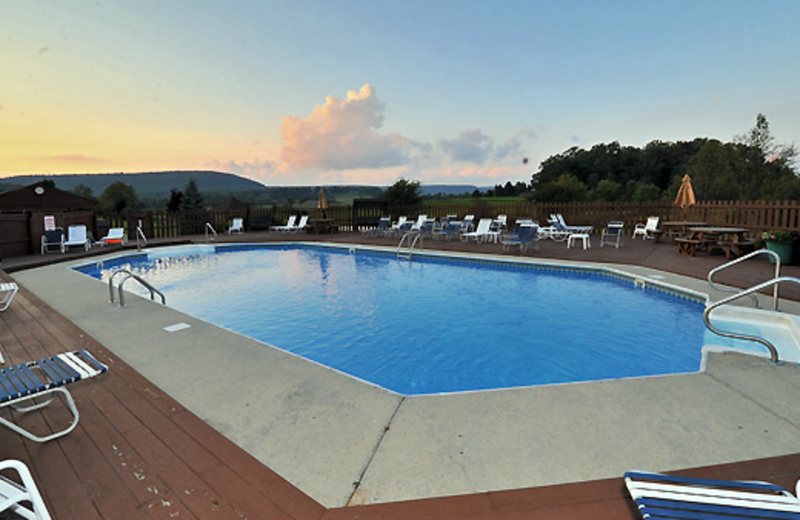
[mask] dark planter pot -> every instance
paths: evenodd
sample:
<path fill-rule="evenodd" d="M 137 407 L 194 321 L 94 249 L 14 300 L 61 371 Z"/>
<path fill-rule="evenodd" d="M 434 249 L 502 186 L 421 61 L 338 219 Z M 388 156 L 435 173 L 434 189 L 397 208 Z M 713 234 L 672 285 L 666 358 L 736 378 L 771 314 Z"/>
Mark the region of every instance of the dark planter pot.
<path fill-rule="evenodd" d="M 767 240 L 765 244 L 767 249 L 776 253 L 781 258 L 781 264 L 790 264 L 792 260 L 792 256 L 793 244 L 790 242 L 776 242 Z M 770 262 L 775 264 L 774 260 L 770 255 Z"/>

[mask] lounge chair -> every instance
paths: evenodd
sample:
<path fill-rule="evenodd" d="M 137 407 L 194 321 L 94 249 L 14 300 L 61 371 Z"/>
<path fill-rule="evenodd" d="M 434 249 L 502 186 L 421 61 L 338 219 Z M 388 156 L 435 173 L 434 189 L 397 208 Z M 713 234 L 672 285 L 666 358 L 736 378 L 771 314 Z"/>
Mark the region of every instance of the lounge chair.
<path fill-rule="evenodd" d="M 524 223 L 519 226 L 516 233 L 507 235 L 503 238 L 502 242 L 503 250 L 506 251 L 511 245 L 519 245 L 521 253 L 525 253 L 529 245 L 533 244 L 538 251 L 539 229 L 539 225 L 532 223 Z"/>
<path fill-rule="evenodd" d="M 555 216 L 558 223 L 563 228 L 568 230 L 573 233 L 586 234 L 590 233 L 594 226 L 571 226 L 567 225 L 561 213 L 557 213 Z"/>
<path fill-rule="evenodd" d="M 31 440 L 38 442 L 45 442 L 68 434 L 77 426 L 79 419 L 78 411 L 70 394 L 65 385 L 103 373 L 108 369 L 86 351 L 74 351 L 7 368 L 0 370 L 0 408 L 9 406 L 16 411 L 23 413 L 43 408 L 54 401 L 56 391 L 64 396 L 66 405 L 73 417 L 71 424 L 65 428 L 46 436 L 38 436 L 5 418 L 0 416 L 1 424 Z M 23 407 L 27 401 L 45 399 Z"/>
<path fill-rule="evenodd" d="M 731 481 L 676 477 L 655 473 L 631 471 L 624 475 L 626 486 L 644 518 L 719 519 L 773 518 L 788 519 L 800 519 L 800 501 L 784 488 L 766 482 L 746 481 Z"/>
<path fill-rule="evenodd" d="M 415 231 L 421 229 L 424 223 L 425 224 L 428 220 L 427 215 L 419 215 L 416 220 L 411 229 L 413 231 Z"/>
<path fill-rule="evenodd" d="M 643 240 L 660 237 L 661 231 L 658 227 L 659 221 L 659 216 L 650 216 L 645 224 L 637 223 L 633 232 L 633 236 L 634 240 L 637 236 L 642 235 Z"/>
<path fill-rule="evenodd" d="M 82 247 L 87 251 L 91 249 L 91 240 L 88 238 L 86 226 L 82 225 L 75 225 L 73 226 L 69 226 L 68 231 L 68 238 L 66 242 L 64 242 L 64 249 L 66 250 L 73 246 L 78 246 Z"/>
<path fill-rule="evenodd" d="M 472 232 L 462 233 L 461 238 L 462 242 L 466 242 L 470 240 L 468 239 L 474 238 L 476 242 L 481 242 L 487 239 L 490 233 L 490 229 L 492 222 L 492 218 L 482 218 L 479 222 L 476 230 Z"/>
<path fill-rule="evenodd" d="M 23 462 L 16 460 L 5 460 L 0 463 L 0 472 L 16 471 L 17 479 L 12 479 L 0 474 L 0 512 L 9 511 L 21 517 L 32 520 L 51 520 L 51 516 L 47 510 L 42 497 L 28 468 Z"/>
<path fill-rule="evenodd" d="M 617 249 L 621 243 L 624 232 L 624 223 L 620 221 L 613 221 L 608 224 L 606 228 L 602 232 L 600 245 L 602 248 L 604 244 L 614 245 Z"/>
<path fill-rule="evenodd" d="M 290 215 L 286 225 L 278 225 L 270 227 L 270 231 L 276 231 L 281 232 L 287 229 L 290 229 L 294 227 L 297 217 L 296 215 Z"/>
<path fill-rule="evenodd" d="M 462 223 L 463 230 L 466 232 L 469 232 L 474 230 L 474 215 L 466 215 Z"/>
<path fill-rule="evenodd" d="M 18 284 L 11 282 L 7 283 L 0 283 L 0 311 L 5 311 L 9 306 L 14 297 L 18 291 Z"/>
<path fill-rule="evenodd" d="M 51 247 L 57 247 L 61 253 L 65 252 L 65 239 L 63 229 L 59 228 L 51 230 L 46 230 L 44 234 L 41 238 L 41 254 L 48 253 Z"/>
<path fill-rule="evenodd" d="M 243 234 L 244 232 L 243 218 L 233 218 L 230 226 L 228 227 L 227 232 L 229 234 L 235 233 L 238 234 Z"/>
<path fill-rule="evenodd" d="M 444 229 L 439 230 L 432 233 L 432 238 L 437 239 L 442 238 L 449 241 L 454 237 L 459 236 L 463 228 L 463 224 L 458 221 L 449 221 L 447 225 Z"/>
<path fill-rule="evenodd" d="M 374 228 L 370 228 L 364 231 L 364 235 L 371 237 L 378 237 L 383 235 L 390 229 L 391 225 L 391 221 L 390 217 L 381 217 L 378 222 L 378 226 Z"/>
<path fill-rule="evenodd" d="M 287 226 L 283 232 L 294 234 L 301 230 L 305 228 L 308 222 L 309 216 L 307 215 L 302 215 L 299 221 L 296 226 L 291 227 Z"/>
<path fill-rule="evenodd" d="M 101 245 L 112 244 L 118 244 L 123 245 L 128 241 L 125 235 L 124 228 L 110 228 L 106 236 L 102 237 L 99 242 Z"/>

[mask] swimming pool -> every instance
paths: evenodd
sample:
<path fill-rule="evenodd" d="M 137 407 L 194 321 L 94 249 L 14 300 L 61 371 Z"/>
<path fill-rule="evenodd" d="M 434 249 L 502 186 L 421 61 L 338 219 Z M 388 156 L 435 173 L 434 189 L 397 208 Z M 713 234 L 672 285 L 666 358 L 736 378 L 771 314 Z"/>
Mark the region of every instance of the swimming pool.
<path fill-rule="evenodd" d="M 404 395 L 430 394 L 698 371 L 705 331 L 702 321 L 703 302 L 654 289 L 636 287 L 632 281 L 594 271 L 543 268 L 531 265 L 487 262 L 420 255 L 412 262 L 398 261 L 392 254 L 300 245 L 211 246 L 134 255 L 78 267 L 81 272 L 105 280 L 115 268 L 131 268 L 165 293 L 171 307 Z"/>

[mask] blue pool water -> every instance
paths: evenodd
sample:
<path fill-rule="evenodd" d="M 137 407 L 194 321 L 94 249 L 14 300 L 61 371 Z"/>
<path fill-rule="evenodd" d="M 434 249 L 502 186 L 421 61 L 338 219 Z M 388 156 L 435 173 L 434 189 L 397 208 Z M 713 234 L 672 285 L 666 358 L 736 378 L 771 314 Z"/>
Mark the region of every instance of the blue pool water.
<path fill-rule="evenodd" d="M 702 303 L 655 290 L 635 288 L 632 282 L 597 273 L 420 257 L 409 263 L 387 254 L 301 246 L 244 246 L 203 254 L 175 256 L 131 256 L 79 268 L 83 272 L 105 281 L 113 270 L 123 267 L 133 270 L 164 292 L 171 307 L 406 395 L 511 387 L 698 371 L 704 334 Z"/>

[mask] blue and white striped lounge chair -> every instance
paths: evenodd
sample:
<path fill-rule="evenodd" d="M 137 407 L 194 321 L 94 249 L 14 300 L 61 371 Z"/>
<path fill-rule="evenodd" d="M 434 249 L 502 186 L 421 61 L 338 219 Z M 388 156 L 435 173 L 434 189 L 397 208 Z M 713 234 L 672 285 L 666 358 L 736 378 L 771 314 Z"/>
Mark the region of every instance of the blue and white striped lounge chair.
<path fill-rule="evenodd" d="M 778 486 L 764 482 L 727 481 L 670 476 L 661 474 L 637 471 L 629 471 L 624 476 L 625 482 L 644 519 L 739 519 L 800 519 L 800 501 L 788 491 Z"/>
<path fill-rule="evenodd" d="M 12 470 L 17 473 L 17 479 L 12 479 L 0 474 L 0 512 L 8 511 L 26 519 L 37 520 L 51 520 L 51 516 L 47 510 L 41 495 L 28 468 L 23 462 L 16 460 L 5 460 L 0 463 L 0 472 L 7 473 Z"/>
<path fill-rule="evenodd" d="M 435 239 L 439 238 L 443 238 L 449 241 L 454 237 L 457 237 L 462 232 L 463 226 L 462 222 L 456 221 L 449 221 L 446 227 L 442 229 L 437 231 L 433 231 L 432 236 Z"/>
<path fill-rule="evenodd" d="M 78 424 L 79 414 L 71 395 L 65 386 L 76 381 L 90 378 L 105 372 L 107 368 L 86 351 L 73 351 L 10 367 L 0 370 L 0 408 L 9 406 L 16 411 L 23 413 L 43 408 L 53 401 L 55 392 L 63 394 L 67 406 L 73 416 L 71 424 L 64 429 L 45 436 L 38 436 L 0 415 L 0 423 L 23 436 L 37 442 L 45 442 L 70 433 Z M 41 398 L 45 400 L 26 405 L 28 401 Z"/>
<path fill-rule="evenodd" d="M 539 226 L 536 224 L 530 223 L 532 224 L 524 224 L 520 225 L 516 233 L 512 235 L 506 235 L 502 241 L 503 251 L 508 250 L 509 246 L 518 245 L 521 253 L 525 253 L 529 245 L 533 244 L 534 248 L 538 250 L 539 230 Z"/>

